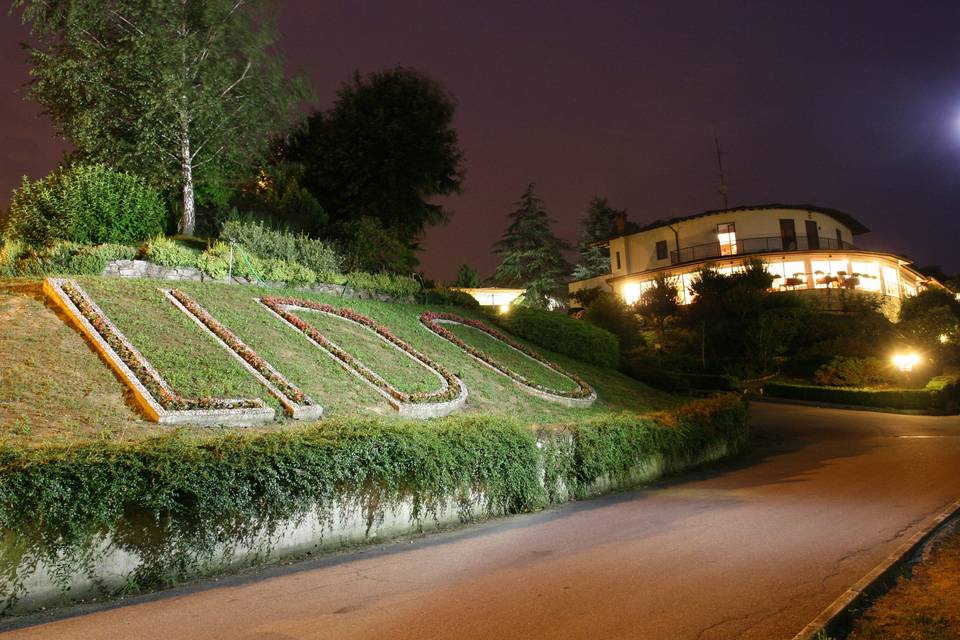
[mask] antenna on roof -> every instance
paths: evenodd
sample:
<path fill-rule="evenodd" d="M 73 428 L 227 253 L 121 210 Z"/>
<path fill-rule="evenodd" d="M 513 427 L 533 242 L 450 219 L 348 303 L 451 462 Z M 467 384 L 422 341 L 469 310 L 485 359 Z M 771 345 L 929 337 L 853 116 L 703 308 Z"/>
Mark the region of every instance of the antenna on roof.
<path fill-rule="evenodd" d="M 722 159 L 726 152 L 721 150 L 721 149 L 718 137 L 715 134 L 715 143 L 716 153 L 719 171 L 719 177 L 720 181 L 718 190 L 720 194 L 723 209 L 728 209 L 728 187 L 725 181 Z"/>

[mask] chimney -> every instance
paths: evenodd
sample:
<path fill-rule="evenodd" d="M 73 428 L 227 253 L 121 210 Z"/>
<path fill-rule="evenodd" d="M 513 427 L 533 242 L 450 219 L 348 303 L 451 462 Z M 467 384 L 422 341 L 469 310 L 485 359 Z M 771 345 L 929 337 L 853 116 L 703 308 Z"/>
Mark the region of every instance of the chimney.
<path fill-rule="evenodd" d="M 625 211 L 617 212 L 614 218 L 614 222 L 616 233 L 621 236 L 624 235 L 626 226 L 626 220 L 627 216 Z"/>

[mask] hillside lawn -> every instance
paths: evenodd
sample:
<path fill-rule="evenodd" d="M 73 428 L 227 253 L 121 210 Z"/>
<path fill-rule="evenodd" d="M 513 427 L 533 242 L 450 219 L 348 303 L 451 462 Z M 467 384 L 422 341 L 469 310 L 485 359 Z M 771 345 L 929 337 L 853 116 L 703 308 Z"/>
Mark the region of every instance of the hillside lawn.
<path fill-rule="evenodd" d="M 163 296 L 159 287 L 174 286 L 195 298 L 207 310 L 326 409 L 326 416 L 379 415 L 389 419 L 397 415 L 384 398 L 359 381 L 294 330 L 270 315 L 254 298 L 266 294 L 289 295 L 353 309 L 380 322 L 413 347 L 462 377 L 470 392 L 467 414 L 509 415 L 535 425 L 569 422 L 575 418 L 625 412 L 639 414 L 675 407 L 687 399 L 655 390 L 614 370 L 590 365 L 532 345 L 540 354 L 567 370 L 578 374 L 597 390 L 598 401 L 588 409 L 572 409 L 534 397 L 421 325 L 418 318 L 424 309 L 486 320 L 481 312 L 440 305 L 403 305 L 287 290 L 270 290 L 249 286 L 85 277 L 76 279 L 175 389 L 185 396 L 259 397 L 278 410 L 278 422 L 257 429 L 295 428 L 297 423 L 287 419 L 276 401 L 226 352 Z M 72 326 L 43 300 L 38 280 L 0 281 L 0 438 L 25 443 L 137 439 L 169 429 L 147 421 L 129 402 L 125 388 Z M 317 312 L 296 312 L 404 392 L 438 388 L 438 378 L 364 329 Z M 569 380 L 472 328 L 448 325 L 463 341 L 497 358 L 539 384 L 560 390 L 573 387 Z M 220 429 L 194 428 L 206 432 Z"/>

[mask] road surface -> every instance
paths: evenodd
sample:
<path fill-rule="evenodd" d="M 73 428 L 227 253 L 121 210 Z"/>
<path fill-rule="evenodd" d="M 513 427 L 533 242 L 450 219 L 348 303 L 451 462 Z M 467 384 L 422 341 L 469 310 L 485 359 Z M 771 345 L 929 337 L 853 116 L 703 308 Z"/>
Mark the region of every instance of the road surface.
<path fill-rule="evenodd" d="M 695 472 L 645 490 L 566 505 L 540 513 L 507 518 L 464 529 L 203 584 L 133 600 L 131 604 L 14 630 L 3 638 L 166 640 L 183 638 L 245 640 L 333 639 L 622 639 L 789 638 L 960 494 L 960 418 L 891 415 L 755 403 L 750 412 L 757 436 L 752 450 L 732 461 Z"/>

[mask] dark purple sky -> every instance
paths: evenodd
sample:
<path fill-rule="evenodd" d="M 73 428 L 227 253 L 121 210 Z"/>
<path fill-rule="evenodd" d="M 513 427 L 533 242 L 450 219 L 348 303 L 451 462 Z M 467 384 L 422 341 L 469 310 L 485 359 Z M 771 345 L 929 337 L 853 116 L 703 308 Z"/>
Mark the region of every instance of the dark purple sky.
<path fill-rule="evenodd" d="M 356 69 L 363 71 L 399 64 L 418 67 L 444 83 L 459 101 L 456 122 L 467 157 L 465 193 L 448 201 L 456 215 L 448 226 L 431 230 L 425 238 L 422 265 L 433 278 L 452 279 L 458 264 L 466 260 L 487 276 L 497 263 L 489 247 L 501 234 L 510 208 L 528 181 L 535 181 L 564 238 L 575 240 L 579 215 L 592 195 L 604 195 L 638 222 L 719 207 L 713 135 L 718 134 L 724 147 L 731 206 L 767 202 L 811 203 L 847 210 L 873 230 L 859 244 L 904 254 L 921 264 L 939 263 L 951 272 L 960 270 L 960 42 L 960 2 L 702 2 L 385 2 L 292 0 L 281 4 L 279 25 L 289 66 L 310 76 L 322 107 L 328 106 L 338 85 Z M 55 166 L 63 149 L 50 127 L 17 91 L 28 75 L 18 44 L 26 35 L 16 16 L 5 18 L 0 35 L 0 76 L 6 95 L 0 102 L 0 188 L 8 192 L 24 173 L 37 178 Z"/>

